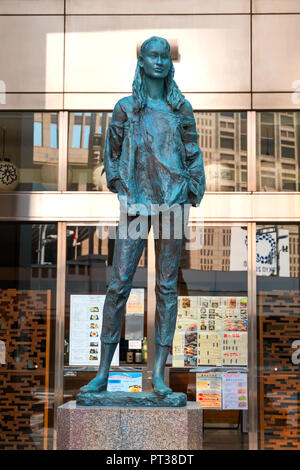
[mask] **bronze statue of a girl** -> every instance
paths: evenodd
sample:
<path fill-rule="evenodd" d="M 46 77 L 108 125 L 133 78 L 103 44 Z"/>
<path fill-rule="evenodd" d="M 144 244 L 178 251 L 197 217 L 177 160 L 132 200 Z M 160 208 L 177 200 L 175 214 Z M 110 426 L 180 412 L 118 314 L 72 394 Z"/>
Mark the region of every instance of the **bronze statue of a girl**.
<path fill-rule="evenodd" d="M 156 394 L 163 397 L 173 391 L 164 384 L 164 370 L 168 354 L 173 340 L 177 314 L 177 281 L 183 235 L 188 213 L 184 208 L 199 205 L 205 190 L 205 180 L 202 153 L 197 144 L 198 137 L 192 107 L 182 94 L 173 79 L 174 70 L 168 42 L 164 38 L 152 37 L 142 44 L 138 60 L 131 96 L 122 99 L 116 104 L 107 133 L 104 160 L 108 189 L 117 193 L 121 203 L 121 209 L 126 215 L 126 222 L 120 223 L 115 244 L 111 281 L 108 288 L 103 311 L 103 324 L 101 336 L 101 357 L 99 370 L 95 378 L 82 388 L 80 392 L 99 392 L 107 389 L 108 375 L 113 355 L 120 338 L 127 300 L 130 293 L 133 278 L 154 217 L 157 217 L 158 228 L 155 240 L 156 271 L 155 360 L 152 376 L 153 389 Z M 132 237 L 128 234 L 124 237 L 119 233 L 139 216 L 140 237 Z M 165 215 L 168 215 L 171 229 L 167 237 L 163 235 Z"/>

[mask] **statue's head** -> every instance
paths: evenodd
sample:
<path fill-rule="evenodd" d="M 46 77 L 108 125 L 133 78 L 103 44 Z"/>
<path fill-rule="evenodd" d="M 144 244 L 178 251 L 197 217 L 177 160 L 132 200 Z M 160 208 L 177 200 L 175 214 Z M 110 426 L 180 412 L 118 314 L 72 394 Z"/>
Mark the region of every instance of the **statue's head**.
<path fill-rule="evenodd" d="M 174 69 L 171 57 L 169 43 L 165 39 L 158 37 L 154 36 L 144 42 L 141 47 L 138 59 L 138 65 L 140 69 L 142 76 L 149 76 L 152 78 L 161 78 L 166 79 L 172 68 L 174 74 Z"/>
<path fill-rule="evenodd" d="M 138 59 L 132 90 L 133 88 L 133 96 L 135 103 L 135 111 L 138 112 L 145 106 L 146 100 L 144 81 L 145 74 L 146 75 L 152 78 L 160 78 L 164 79 L 165 85 L 165 98 L 167 103 L 174 109 L 178 109 L 185 99 L 177 86 L 173 78 L 174 76 L 174 67 L 171 55 L 170 46 L 167 40 L 159 37 L 153 36 L 142 43 Z"/>

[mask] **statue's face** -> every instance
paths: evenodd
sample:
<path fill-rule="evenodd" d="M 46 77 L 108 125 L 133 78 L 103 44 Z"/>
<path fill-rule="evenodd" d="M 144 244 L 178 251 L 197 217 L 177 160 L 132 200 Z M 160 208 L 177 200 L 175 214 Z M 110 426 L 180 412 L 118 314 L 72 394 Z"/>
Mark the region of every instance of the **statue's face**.
<path fill-rule="evenodd" d="M 141 58 L 141 66 L 144 70 L 145 75 L 152 78 L 166 78 L 169 72 L 171 64 L 171 59 L 169 51 L 165 43 L 155 40 L 149 43 L 146 48 Z"/>

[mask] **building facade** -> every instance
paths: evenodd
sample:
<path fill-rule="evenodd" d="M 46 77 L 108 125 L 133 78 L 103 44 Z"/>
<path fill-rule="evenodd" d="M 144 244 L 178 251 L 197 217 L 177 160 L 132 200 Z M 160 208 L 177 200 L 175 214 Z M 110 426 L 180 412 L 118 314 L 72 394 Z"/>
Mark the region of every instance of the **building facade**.
<path fill-rule="evenodd" d="M 119 99 L 130 94 L 139 45 L 151 35 L 164 36 L 171 44 L 177 84 L 193 107 L 205 166 L 207 189 L 200 207 L 191 209 L 179 274 L 179 317 L 176 340 L 170 353 L 166 377 L 174 390 L 186 392 L 191 400 L 204 400 L 204 448 L 218 449 L 221 441 L 210 436 L 211 428 L 218 432 L 226 426 L 226 442 L 243 449 L 299 449 L 299 334 L 300 112 L 300 66 L 296 47 L 300 25 L 299 0 L 230 0 L 226 1 L 130 0 L 80 0 L 18 1 L 0 0 L 0 7 L 0 96 L 0 423 L 0 449 L 56 449 L 56 408 L 74 398 L 79 388 L 95 374 L 99 357 L 98 331 L 101 305 L 110 277 L 115 231 L 119 218 L 119 200 L 107 189 L 103 161 L 105 136 L 114 106 Z M 149 391 L 154 357 L 155 273 L 153 236 L 151 232 L 134 280 L 134 295 L 129 306 L 114 371 L 142 374 L 142 388 Z M 80 342 L 80 325 L 76 324 L 76 305 L 89 309 L 89 341 L 84 352 Z M 210 402 L 208 393 L 213 380 L 218 384 L 216 397 Z M 220 351 L 216 351 L 211 334 L 217 334 L 222 343 Z M 228 392 L 229 378 L 243 384 Z M 133 346 L 130 340 L 139 340 L 138 346 Z"/>

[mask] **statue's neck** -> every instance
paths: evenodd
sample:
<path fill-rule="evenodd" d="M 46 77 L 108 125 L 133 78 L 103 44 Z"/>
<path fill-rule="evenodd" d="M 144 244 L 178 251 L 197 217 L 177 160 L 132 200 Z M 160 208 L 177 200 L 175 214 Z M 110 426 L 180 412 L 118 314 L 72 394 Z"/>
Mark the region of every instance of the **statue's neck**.
<path fill-rule="evenodd" d="M 146 76 L 144 77 L 145 83 L 145 91 L 148 97 L 155 100 L 163 100 L 164 98 L 164 79 L 157 79 Z"/>

